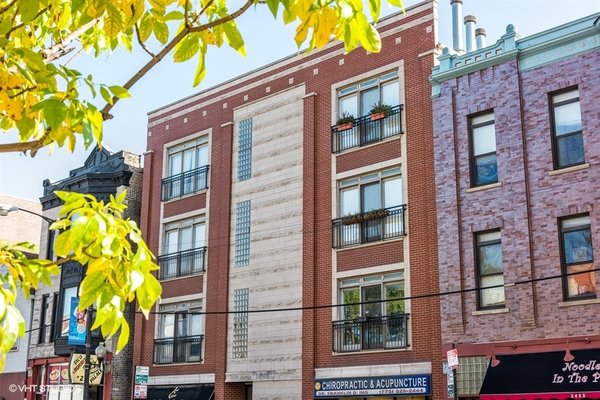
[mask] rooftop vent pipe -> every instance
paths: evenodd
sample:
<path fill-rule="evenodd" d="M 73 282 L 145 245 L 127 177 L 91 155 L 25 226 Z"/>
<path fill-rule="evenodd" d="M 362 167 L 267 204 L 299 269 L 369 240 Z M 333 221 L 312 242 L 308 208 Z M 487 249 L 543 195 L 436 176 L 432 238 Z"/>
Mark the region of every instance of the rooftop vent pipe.
<path fill-rule="evenodd" d="M 465 16 L 464 20 L 466 35 L 466 53 L 476 50 L 475 35 L 476 17 L 472 15 L 467 15 L 469 16 Z"/>
<path fill-rule="evenodd" d="M 477 28 L 475 31 L 475 35 L 476 39 L 477 49 L 480 49 L 486 46 L 486 33 L 485 29 L 481 28 Z"/>
<path fill-rule="evenodd" d="M 462 29 L 462 0 L 451 0 L 452 9 L 453 27 L 453 46 L 454 50 L 458 53 L 464 52 L 463 46 Z"/>

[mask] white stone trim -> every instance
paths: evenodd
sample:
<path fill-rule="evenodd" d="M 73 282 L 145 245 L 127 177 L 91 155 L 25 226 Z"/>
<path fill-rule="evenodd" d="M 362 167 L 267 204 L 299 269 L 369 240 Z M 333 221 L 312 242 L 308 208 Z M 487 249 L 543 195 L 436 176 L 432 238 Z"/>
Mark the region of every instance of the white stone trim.
<path fill-rule="evenodd" d="M 154 376 L 150 376 L 148 384 L 149 386 L 162 385 L 173 385 L 196 384 L 200 384 L 215 383 L 215 373 L 209 373 L 207 374 L 196 374 L 182 375 L 180 374 L 176 375 Z"/>
<path fill-rule="evenodd" d="M 418 363 L 379 365 L 345 367 L 323 368 L 315 368 L 315 379 L 351 378 L 356 377 L 387 376 L 398 375 L 432 374 L 432 367 L 430 362 L 420 362 Z"/>

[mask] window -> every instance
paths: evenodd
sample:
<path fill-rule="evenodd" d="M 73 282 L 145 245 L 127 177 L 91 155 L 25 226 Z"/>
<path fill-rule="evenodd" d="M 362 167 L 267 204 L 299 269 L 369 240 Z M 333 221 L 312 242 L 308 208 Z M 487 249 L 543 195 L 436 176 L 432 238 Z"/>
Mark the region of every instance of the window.
<path fill-rule="evenodd" d="M 39 328 L 38 344 L 46 342 L 46 321 L 48 305 L 49 295 L 45 293 L 42 297 L 40 313 Z"/>
<path fill-rule="evenodd" d="M 235 266 L 244 266 L 249 264 L 250 254 L 250 229 L 251 207 L 250 199 L 236 204 L 236 221 L 235 244 Z"/>
<path fill-rule="evenodd" d="M 566 218 L 559 221 L 560 227 L 560 232 L 562 264 L 562 274 L 575 274 L 563 277 L 563 287 L 565 299 L 569 300 L 585 298 L 596 298 L 596 281 L 594 272 L 590 271 L 593 269 L 593 254 L 592 241 L 589 215 L 570 218 Z"/>
<path fill-rule="evenodd" d="M 580 164 L 584 163 L 584 152 L 581 115 L 579 95 L 578 88 L 564 92 L 558 93 L 551 95 L 552 120 L 553 128 L 554 168 L 558 169 Z"/>
<path fill-rule="evenodd" d="M 471 356 L 469 357 L 460 357 L 460 368 L 454 371 L 457 375 L 457 392 L 458 396 L 463 397 L 468 396 L 478 398 L 488 365 L 488 359 L 484 356 Z"/>
<path fill-rule="evenodd" d="M 478 301 L 480 309 L 505 307 L 505 295 L 503 286 L 486 289 L 484 288 L 504 284 L 501 235 L 499 230 L 476 234 L 476 253 L 477 265 L 478 285 L 479 289 L 478 294 Z"/>
<path fill-rule="evenodd" d="M 351 148 L 370 144 L 401 133 L 401 111 L 398 72 L 392 72 L 376 77 L 339 89 L 337 93 L 338 99 L 338 113 L 336 119 L 345 115 L 350 115 L 355 118 L 353 124 L 338 124 L 332 128 L 333 149 L 334 153 Z M 372 120 L 369 115 L 374 105 L 385 105 L 392 107 L 383 119 Z"/>
<path fill-rule="evenodd" d="M 403 272 L 391 273 L 344 279 L 339 281 L 339 302 L 344 305 L 340 309 L 340 321 L 334 321 L 334 351 L 356 351 L 364 349 L 393 348 L 407 347 L 407 317 L 405 313 L 404 290 L 404 279 Z"/>
<path fill-rule="evenodd" d="M 204 217 L 184 220 L 165 225 L 163 248 L 163 255 L 160 256 L 158 261 L 161 268 L 159 275 L 161 279 L 192 274 L 204 271 L 204 263 L 206 244 L 206 234 Z"/>
<path fill-rule="evenodd" d="M 63 288 L 62 307 L 62 314 L 59 316 L 60 318 L 59 324 L 60 328 L 60 336 L 68 336 L 69 329 L 69 325 L 71 309 L 71 305 L 72 299 L 78 297 L 78 291 L 76 287 Z"/>
<path fill-rule="evenodd" d="M 59 298 L 59 294 L 60 293 L 56 292 L 53 294 L 52 311 L 52 316 L 50 330 L 50 342 L 53 342 L 55 340 L 56 332 L 56 323 L 58 308 Z"/>
<path fill-rule="evenodd" d="M 176 363 L 197 362 L 201 360 L 201 351 L 204 328 L 204 317 L 202 313 L 202 301 L 186 302 L 161 305 L 159 309 L 160 313 L 158 321 L 158 337 L 155 341 L 155 347 L 154 362 L 157 364 Z"/>
<path fill-rule="evenodd" d="M 167 172 L 167 177 L 162 181 L 163 200 L 168 200 L 177 197 L 203 190 L 207 188 L 208 154 L 207 136 L 175 146 L 168 149 Z"/>
<path fill-rule="evenodd" d="M 404 210 L 402 196 L 402 180 L 399 167 L 391 169 L 364 175 L 338 182 L 339 192 L 339 218 L 334 221 L 334 247 L 342 247 L 348 245 L 370 242 L 400 236 L 404 231 Z"/>
<path fill-rule="evenodd" d="M 234 311 L 235 313 L 233 317 L 233 335 L 232 358 L 247 358 L 248 332 L 248 317 L 249 291 L 248 287 L 243 289 L 238 289 L 234 290 Z"/>
<path fill-rule="evenodd" d="M 472 186 L 481 186 L 498 182 L 495 127 L 494 115 L 492 111 L 481 115 L 470 117 L 471 144 L 471 156 Z"/>
<path fill-rule="evenodd" d="M 386 104 L 392 106 L 400 105 L 398 73 L 395 71 L 346 87 L 338 90 L 338 106 L 339 114 L 348 113 L 356 117 L 368 115 L 372 107 L 377 104 Z"/>
<path fill-rule="evenodd" d="M 237 175 L 240 182 L 251 178 L 252 145 L 252 134 L 253 128 L 252 119 L 247 119 L 239 122 L 238 151 L 238 170 Z"/>

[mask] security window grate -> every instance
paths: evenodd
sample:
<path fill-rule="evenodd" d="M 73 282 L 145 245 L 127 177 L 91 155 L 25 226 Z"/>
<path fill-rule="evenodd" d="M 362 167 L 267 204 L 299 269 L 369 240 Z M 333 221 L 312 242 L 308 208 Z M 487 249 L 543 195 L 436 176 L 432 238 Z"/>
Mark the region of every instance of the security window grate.
<path fill-rule="evenodd" d="M 250 252 L 250 229 L 251 207 L 250 199 L 236 204 L 236 221 L 235 244 L 235 266 L 244 266 L 249 264 Z"/>
<path fill-rule="evenodd" d="M 240 182 L 251 178 L 252 145 L 252 119 L 247 119 L 239 122 L 238 155 L 238 171 L 237 175 Z"/>
<path fill-rule="evenodd" d="M 249 288 L 245 288 L 234 290 L 234 311 L 235 313 L 233 319 L 234 324 L 233 329 L 233 335 L 232 358 L 247 358 L 248 338 L 248 314 Z"/>
<path fill-rule="evenodd" d="M 485 356 L 474 356 L 472 357 L 460 357 L 459 361 L 460 366 L 457 370 L 457 392 L 460 397 L 478 396 L 488 365 L 488 361 Z"/>

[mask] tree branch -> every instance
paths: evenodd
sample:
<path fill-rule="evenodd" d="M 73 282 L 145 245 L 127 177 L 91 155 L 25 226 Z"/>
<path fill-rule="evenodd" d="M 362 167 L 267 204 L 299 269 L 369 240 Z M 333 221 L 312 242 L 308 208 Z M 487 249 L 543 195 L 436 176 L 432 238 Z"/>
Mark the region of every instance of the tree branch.
<path fill-rule="evenodd" d="M 151 60 L 145 65 L 122 86 L 128 90 L 157 64 L 182 40 L 191 32 L 200 32 L 218 25 L 228 22 L 237 18 L 250 8 L 251 5 L 254 4 L 255 0 L 247 0 L 246 3 L 235 12 L 225 17 L 197 27 L 189 28 L 184 29 L 178 34 Z M 101 112 L 105 120 L 112 118 L 110 112 L 119 100 L 120 99 L 114 95 L 112 104 L 107 103 Z"/>
<path fill-rule="evenodd" d="M 12 143 L 0 144 L 0 153 L 15 152 L 21 152 L 25 153 L 29 150 L 31 154 L 31 158 L 36 156 L 38 150 L 45 146 L 46 146 L 45 141 L 50 133 L 50 128 L 47 128 L 44 133 L 39 139 L 27 142 L 18 142 Z"/>
<path fill-rule="evenodd" d="M 16 4 L 16 0 L 13 0 L 5 6 L 1 8 L 0 9 L 0 14 L 2 14 L 9 10 L 12 6 Z"/>
<path fill-rule="evenodd" d="M 137 21 L 135 25 L 134 24 L 137 39 L 139 44 L 145 52 L 149 54 L 152 58 L 156 57 L 156 55 L 148 49 L 146 45 L 142 42 L 139 30 L 139 27 Z"/>
<path fill-rule="evenodd" d="M 101 18 L 96 18 L 83 25 L 68 35 L 60 42 L 56 44 L 49 48 L 45 49 L 41 51 L 42 56 L 47 62 L 51 62 L 55 60 L 66 53 L 66 47 L 80 36 L 86 31 L 97 23 Z"/>
<path fill-rule="evenodd" d="M 25 26 L 24 22 L 14 26 L 6 33 L 5 37 L 9 40 L 11 33 Z M 34 16 L 32 20 L 36 19 L 50 9 L 50 7 L 45 7 L 38 11 L 38 13 Z"/>

